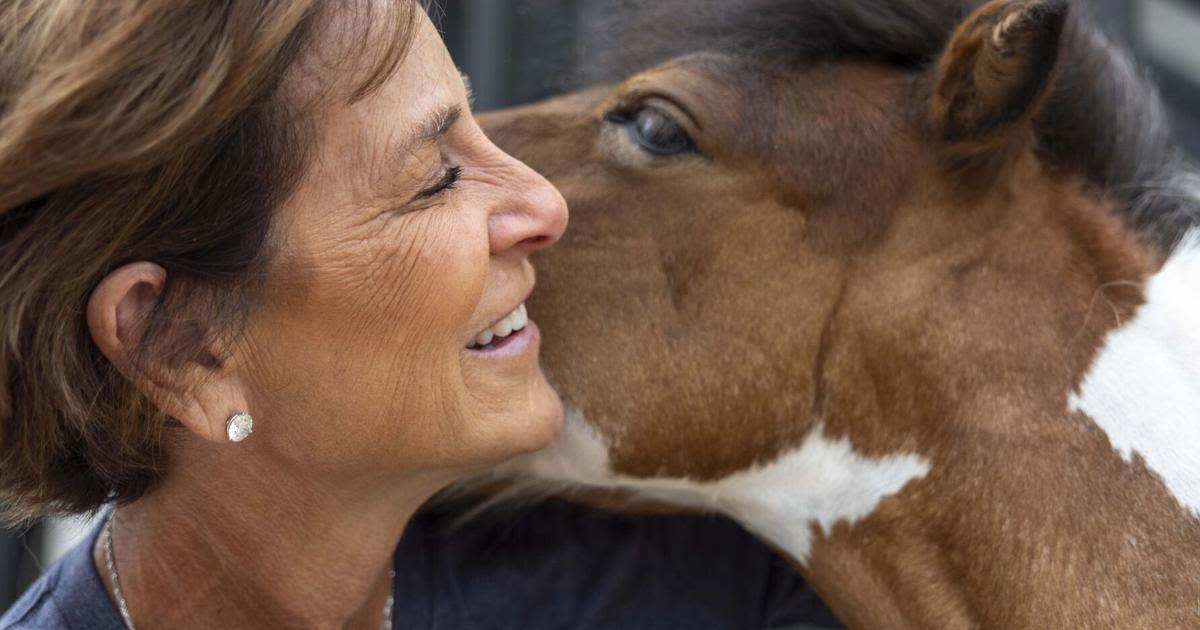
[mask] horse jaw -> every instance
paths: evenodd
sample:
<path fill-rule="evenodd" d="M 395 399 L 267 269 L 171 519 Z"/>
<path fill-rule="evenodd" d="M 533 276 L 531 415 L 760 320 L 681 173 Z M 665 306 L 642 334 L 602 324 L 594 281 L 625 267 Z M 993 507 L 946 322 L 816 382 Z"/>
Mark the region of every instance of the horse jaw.
<path fill-rule="evenodd" d="M 856 454 L 848 438 L 829 438 L 819 423 L 799 447 L 785 453 L 774 460 L 709 483 L 677 478 L 640 478 L 612 473 L 608 455 L 608 446 L 577 410 L 568 405 L 566 422 L 562 432 L 550 447 L 512 462 L 505 470 L 529 475 L 543 481 L 564 482 L 577 486 L 630 491 L 634 496 L 679 506 L 728 515 L 791 557 L 799 565 L 807 564 L 815 537 L 828 533 L 839 523 L 851 525 L 873 513 L 879 504 L 930 472 L 929 462 L 916 454 L 900 453 L 877 458 Z"/>
<path fill-rule="evenodd" d="M 1160 479 L 1181 507 L 1200 518 L 1200 420 L 1196 414 L 1200 407 L 1200 283 L 1200 231 L 1195 231 L 1181 243 L 1166 264 L 1146 284 L 1146 301 L 1135 318 L 1110 333 L 1077 392 L 1070 399 L 1070 411 L 1085 413 L 1108 437 L 1110 443 L 1126 462 L 1133 463 L 1136 454 Z"/>

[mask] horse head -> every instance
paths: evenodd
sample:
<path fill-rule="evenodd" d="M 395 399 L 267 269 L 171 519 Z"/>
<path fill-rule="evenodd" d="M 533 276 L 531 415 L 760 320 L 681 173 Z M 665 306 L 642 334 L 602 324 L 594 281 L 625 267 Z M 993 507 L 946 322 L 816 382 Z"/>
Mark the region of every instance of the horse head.
<path fill-rule="evenodd" d="M 568 407 L 567 425 L 555 444 L 514 464 L 535 477 L 729 514 L 790 556 L 846 623 L 868 627 L 1051 627 L 1084 623 L 1188 625 L 1200 622 L 1200 382 L 1200 241 L 1185 236 L 1196 220 L 1197 197 L 1169 144 L 1159 106 L 1127 60 L 1058 0 L 905 3 L 768 1 L 702 4 L 714 20 L 666 60 L 623 81 L 483 117 L 490 136 L 560 186 L 571 206 L 572 224 L 561 243 L 538 258 L 539 286 L 528 306 L 546 334 L 542 361 Z"/>

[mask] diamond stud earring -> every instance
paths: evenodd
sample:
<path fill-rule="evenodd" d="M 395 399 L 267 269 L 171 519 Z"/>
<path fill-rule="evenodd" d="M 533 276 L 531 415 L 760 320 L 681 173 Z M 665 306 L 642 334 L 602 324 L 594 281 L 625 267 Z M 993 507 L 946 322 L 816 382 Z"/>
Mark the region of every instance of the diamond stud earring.
<path fill-rule="evenodd" d="M 227 431 L 227 436 L 230 442 L 237 443 L 241 442 L 248 438 L 253 432 L 253 419 L 248 413 L 240 412 L 231 416 L 227 421 L 226 427 Z"/>

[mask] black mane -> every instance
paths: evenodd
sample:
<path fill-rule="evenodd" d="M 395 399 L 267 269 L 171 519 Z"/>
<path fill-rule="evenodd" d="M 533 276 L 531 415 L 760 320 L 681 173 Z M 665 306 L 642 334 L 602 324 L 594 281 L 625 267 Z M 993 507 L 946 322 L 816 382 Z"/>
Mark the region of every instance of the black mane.
<path fill-rule="evenodd" d="M 577 77 L 589 83 L 613 81 L 676 56 L 699 51 L 719 51 L 781 63 L 845 59 L 866 60 L 919 71 L 937 58 L 955 28 L 982 0 L 624 0 L 614 3 L 599 21 Z M 1078 173 L 1121 207 L 1131 226 L 1168 253 L 1189 230 L 1200 224 L 1200 182 L 1171 138 L 1166 114 L 1155 90 L 1124 51 L 1107 40 L 1089 21 L 1086 4 L 1072 1 L 1071 22 L 1066 31 L 1056 83 L 1035 123 L 1041 153 L 1048 164 Z"/>

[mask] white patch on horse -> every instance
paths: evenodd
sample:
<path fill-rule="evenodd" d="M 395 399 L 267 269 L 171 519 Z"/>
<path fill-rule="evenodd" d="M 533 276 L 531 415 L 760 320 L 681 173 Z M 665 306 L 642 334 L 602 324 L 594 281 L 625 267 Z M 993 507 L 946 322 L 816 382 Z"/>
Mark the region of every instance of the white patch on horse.
<path fill-rule="evenodd" d="M 1115 450 L 1128 462 L 1137 453 L 1149 469 L 1156 473 L 1181 506 L 1200 517 L 1200 230 L 1186 237 L 1162 268 L 1146 283 L 1146 300 L 1133 320 L 1111 332 L 1077 393 L 1070 399 L 1070 410 L 1086 413 L 1107 435 Z"/>
<path fill-rule="evenodd" d="M 911 481 L 925 477 L 930 465 L 918 455 L 903 453 L 873 459 L 856 454 L 847 438 L 831 440 L 823 435 L 823 427 L 817 426 L 798 449 L 788 452 L 771 462 L 713 482 L 697 482 L 685 479 L 645 479 L 612 474 L 605 443 L 579 414 L 569 408 L 564 430 L 552 445 L 517 462 L 516 468 L 544 479 L 611 488 L 627 489 L 645 497 L 679 505 L 724 513 L 792 555 L 797 561 L 806 562 L 812 547 L 813 525 L 826 534 L 839 522 L 852 524 L 872 513 L 883 499 L 897 493 Z"/>
<path fill-rule="evenodd" d="M 607 447 L 599 436 L 577 411 L 568 405 L 566 409 L 563 429 L 549 446 L 531 454 L 517 459 L 503 469 L 506 473 L 509 468 L 515 468 L 518 472 L 531 474 L 542 479 L 588 485 L 612 486 L 608 481 L 613 479 L 608 460 Z"/>

